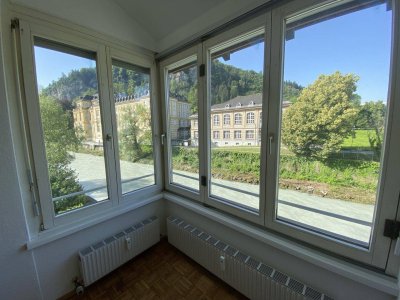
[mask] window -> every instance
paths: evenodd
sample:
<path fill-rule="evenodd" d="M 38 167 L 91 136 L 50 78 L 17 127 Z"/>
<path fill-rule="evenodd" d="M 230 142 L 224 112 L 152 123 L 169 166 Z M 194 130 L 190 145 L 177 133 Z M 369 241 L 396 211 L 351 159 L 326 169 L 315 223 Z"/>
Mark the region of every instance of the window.
<path fill-rule="evenodd" d="M 167 120 L 169 120 L 168 129 L 168 152 L 169 170 L 167 170 L 168 182 L 175 188 L 183 188 L 195 191 L 199 191 L 199 172 L 198 149 L 198 143 L 199 135 L 197 130 L 192 131 L 192 137 L 188 138 L 184 133 L 190 129 L 184 127 L 185 124 L 190 124 L 190 118 L 194 124 L 194 128 L 198 128 L 197 112 L 198 110 L 198 102 L 196 98 L 197 92 L 197 67 L 195 55 L 188 58 L 164 67 L 166 73 L 167 87 L 168 85 L 167 101 L 179 104 L 180 109 L 185 107 L 185 111 L 182 111 L 178 125 L 174 123 L 173 111 L 167 111 Z"/>
<path fill-rule="evenodd" d="M 250 112 L 246 114 L 247 124 L 254 124 L 254 117 L 255 117 L 253 112 Z"/>
<path fill-rule="evenodd" d="M 235 130 L 234 133 L 234 138 L 237 139 L 241 139 L 241 131 L 239 130 Z"/>
<path fill-rule="evenodd" d="M 208 83 L 210 92 L 208 96 L 209 106 L 209 112 L 212 116 L 213 111 L 230 107 L 236 97 L 240 99 L 240 103 L 246 105 L 257 95 L 261 96 L 260 89 L 262 81 L 262 75 L 264 63 L 264 29 L 260 28 L 245 35 L 226 41 L 217 42 L 208 47 L 210 68 L 211 72 Z M 254 145 L 250 155 L 248 149 L 232 144 L 225 150 L 219 149 L 218 144 L 210 143 L 209 155 L 210 163 L 209 170 L 210 178 L 208 202 L 223 207 L 234 206 L 250 212 L 245 215 L 252 217 L 259 216 L 260 192 L 259 175 L 261 164 L 259 145 Z M 250 74 L 256 74 L 253 78 L 239 94 L 231 94 L 225 90 L 225 86 L 230 86 L 235 83 L 230 81 L 231 76 L 222 76 L 220 72 L 232 69 L 241 69 L 237 82 L 245 82 Z M 240 62 L 242 57 L 249 56 L 251 52 L 252 64 L 245 67 Z M 241 123 L 241 114 L 237 112 L 234 116 L 236 124 Z M 223 139 L 230 139 L 230 131 L 223 131 Z M 244 161 L 244 156 L 252 160 L 251 166 Z M 216 139 L 216 135 L 214 131 L 211 138 Z M 252 121 L 254 124 L 254 113 L 252 113 Z"/>
<path fill-rule="evenodd" d="M 150 90 L 150 69 L 137 66 L 117 60 L 113 60 L 112 65 L 114 102 L 117 120 L 118 150 L 119 148 L 119 170 L 122 188 L 122 195 L 155 184 L 154 162 L 154 158 L 152 138 L 151 105 Z"/>
<path fill-rule="evenodd" d="M 235 125 L 241 125 L 242 123 L 242 114 L 240 113 L 235 113 L 234 115 Z"/>
<path fill-rule="evenodd" d="M 246 139 L 254 139 L 254 130 L 246 130 Z"/>
<path fill-rule="evenodd" d="M 213 122 L 214 126 L 219 126 L 220 125 L 219 116 L 220 115 L 214 115 L 213 118 Z"/>
<path fill-rule="evenodd" d="M 400 117 L 400 107 L 394 100 L 400 89 L 394 81 L 394 75 L 400 71 L 400 65 L 389 65 L 396 53 L 391 54 L 391 49 L 398 49 L 392 44 L 393 28 L 392 6 L 382 1 L 308 1 L 292 1 L 272 9 L 267 14 L 210 38 L 199 45 L 197 54 L 203 56 L 207 72 L 199 84 L 200 108 L 196 115 L 199 121 L 200 175 L 206 177 L 206 186 L 200 186 L 199 201 L 315 247 L 382 269 L 386 267 L 392 241 L 382 235 L 385 219 L 395 219 L 398 205 L 398 172 L 400 164 L 396 154 L 400 148 L 397 126 Z M 226 116 L 230 110 L 233 115 L 232 129 Z M 219 127 L 221 117 L 225 126 Z M 236 70 L 233 78 L 229 70 Z M 233 130 L 233 141 L 229 140 Z"/>
<path fill-rule="evenodd" d="M 43 133 L 45 152 L 45 157 L 47 165 L 47 178 L 42 178 L 50 187 L 53 207 L 55 215 L 57 215 L 109 199 L 103 143 L 102 122 L 100 111 L 103 105 L 102 99 L 97 99 L 98 89 L 96 54 L 79 49 L 59 46 L 58 44 L 36 38 L 34 42 L 34 50 L 36 66 L 36 77 L 39 86 L 43 86 L 38 98 L 38 102 L 40 109 L 40 122 Z M 74 72 L 80 75 L 86 74 L 90 78 L 90 86 L 76 88 L 80 85 L 79 77 L 67 76 L 70 80 L 64 84 L 61 94 L 54 88 L 62 74 L 58 73 L 58 77 L 48 77 L 49 72 L 57 68 L 61 64 L 71 67 L 64 72 L 69 75 Z M 82 116 L 81 122 L 73 122 L 73 116 Z M 94 118 L 89 117 L 91 113 L 96 113 Z M 92 119 L 95 123 L 91 124 Z"/>
<path fill-rule="evenodd" d="M 378 204 L 391 206 L 391 200 L 385 196 L 391 189 L 381 176 L 385 174 L 383 167 L 388 161 L 384 150 L 387 145 L 385 138 L 394 138 L 385 134 L 388 123 L 387 116 L 393 106 L 388 97 L 392 27 L 392 11 L 386 3 L 374 1 L 364 6 L 355 1 L 345 3 L 332 1 L 330 5 L 318 7 L 306 16 L 296 13 L 293 5 L 288 5 L 273 21 L 273 25 L 282 28 L 281 39 L 283 43 L 282 55 L 274 51 L 271 59 L 275 60 L 281 55 L 282 65 L 272 70 L 271 87 L 279 87 L 279 91 L 272 90 L 271 99 L 281 99 L 280 103 L 271 101 L 268 131 L 275 133 L 270 138 L 272 149 L 268 158 L 275 167 L 271 167 L 267 175 L 267 205 L 273 229 L 347 256 L 368 263 L 383 249 L 388 253 L 389 243 L 382 235 L 383 230 L 376 208 Z M 384 266 L 386 260 L 376 258 L 374 264 Z M 362 136 L 370 137 L 368 138 L 362 142 Z"/>
<path fill-rule="evenodd" d="M 228 114 L 224 114 L 224 125 L 230 125 L 230 115 Z"/>
<path fill-rule="evenodd" d="M 155 72 L 152 59 L 136 58 L 133 53 L 115 49 L 110 42 L 108 52 L 102 41 L 82 38 L 67 30 L 62 32 L 38 24 L 21 21 L 20 26 L 24 33 L 21 37 L 21 53 L 24 95 L 22 106 L 26 107 L 26 116 L 29 121 L 26 126 L 26 133 L 33 145 L 28 145 L 31 162 L 34 166 L 41 211 L 40 218 L 44 229 L 89 219 L 91 215 L 117 209 L 128 201 L 136 201 L 160 192 L 159 177 L 155 176 L 154 167 L 159 161 L 156 154 L 160 152 L 153 145 L 154 127 L 152 115 L 151 86 L 150 75 Z M 140 102 L 141 95 L 147 97 L 145 113 L 141 114 L 132 105 L 130 114 L 124 112 L 134 102 Z M 109 71 L 107 61 L 112 62 Z M 35 70 L 34 74 L 26 70 Z M 40 32 L 40 38 L 35 34 Z"/>

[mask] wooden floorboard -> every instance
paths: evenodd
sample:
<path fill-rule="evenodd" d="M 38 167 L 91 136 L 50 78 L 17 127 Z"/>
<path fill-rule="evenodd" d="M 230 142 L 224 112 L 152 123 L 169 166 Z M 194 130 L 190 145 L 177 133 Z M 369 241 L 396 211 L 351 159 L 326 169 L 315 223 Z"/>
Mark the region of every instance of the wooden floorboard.
<path fill-rule="evenodd" d="M 236 299 L 247 299 L 243 295 L 238 292 L 185 255 L 168 243 L 166 239 L 162 239 L 159 243 L 85 289 L 85 293 L 81 296 L 70 295 L 62 298 L 67 300 L 74 299 L 84 300 L 105 299 L 121 300 L 136 299 L 221 299 L 225 300 Z"/>

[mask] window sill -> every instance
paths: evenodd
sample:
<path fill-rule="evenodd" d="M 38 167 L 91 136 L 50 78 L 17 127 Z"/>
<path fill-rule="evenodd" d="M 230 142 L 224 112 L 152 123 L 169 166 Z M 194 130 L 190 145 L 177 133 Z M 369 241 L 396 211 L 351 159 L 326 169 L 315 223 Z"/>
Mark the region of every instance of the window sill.
<path fill-rule="evenodd" d="M 44 231 L 40 233 L 33 239 L 27 242 L 26 247 L 27 250 L 31 250 L 44 245 L 65 237 L 72 234 L 95 225 L 106 221 L 133 210 L 163 199 L 163 194 L 159 192 L 159 194 L 143 200 L 133 202 L 127 205 L 121 205 L 110 210 L 104 213 L 93 216 L 90 220 L 77 222 L 71 224 L 60 226 Z"/>
<path fill-rule="evenodd" d="M 380 291 L 394 296 L 398 295 L 399 289 L 396 278 L 389 277 L 355 265 L 290 241 L 282 237 L 262 230 L 254 226 L 248 224 L 240 220 L 208 208 L 171 193 L 165 192 L 164 199 L 193 211 L 203 216 L 235 230 L 236 231 L 246 235 L 301 259 L 319 267 L 323 268 L 339 275 L 376 289 Z"/>

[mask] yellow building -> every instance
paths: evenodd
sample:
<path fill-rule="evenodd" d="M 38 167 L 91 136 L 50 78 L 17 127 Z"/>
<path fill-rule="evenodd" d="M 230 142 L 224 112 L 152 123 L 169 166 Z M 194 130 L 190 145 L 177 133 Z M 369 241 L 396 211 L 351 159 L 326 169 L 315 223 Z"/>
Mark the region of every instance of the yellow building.
<path fill-rule="evenodd" d="M 178 143 L 181 141 L 186 140 L 190 138 L 190 123 L 189 116 L 190 118 L 191 107 L 190 103 L 184 101 L 180 101 L 175 98 L 170 97 L 169 100 L 169 127 L 171 138 L 172 144 Z"/>
<path fill-rule="evenodd" d="M 81 130 L 84 137 L 84 144 L 90 148 L 102 147 L 103 143 L 100 108 L 100 102 L 98 95 L 89 96 L 87 95 L 75 101 L 75 108 L 73 109 L 74 127 L 77 129 Z M 186 102 L 171 98 L 170 101 L 170 124 L 171 136 L 173 140 L 182 140 L 190 138 L 190 123 L 189 119 L 190 111 L 190 104 Z M 122 97 L 115 99 L 115 110 L 118 130 L 121 130 L 121 116 L 135 106 L 140 104 L 143 105 L 150 110 L 150 97 L 147 95 L 139 98 L 135 98 L 132 96 Z M 148 126 L 146 120 L 138 126 Z"/>
<path fill-rule="evenodd" d="M 239 96 L 220 104 L 211 105 L 211 144 L 214 146 L 253 146 L 260 145 L 261 141 L 262 111 L 262 96 L 260 93 L 246 96 Z M 191 123 L 191 145 L 198 145 L 198 115 L 190 115 Z M 290 102 L 283 101 L 283 108 L 289 107 Z"/>

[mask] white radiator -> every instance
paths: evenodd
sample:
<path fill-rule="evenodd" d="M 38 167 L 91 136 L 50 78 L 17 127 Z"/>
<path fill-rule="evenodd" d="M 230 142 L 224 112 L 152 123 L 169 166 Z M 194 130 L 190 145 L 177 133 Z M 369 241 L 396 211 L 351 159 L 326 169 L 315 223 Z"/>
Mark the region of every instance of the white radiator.
<path fill-rule="evenodd" d="M 168 241 L 170 243 L 240 292 L 251 299 L 290 300 L 301 300 L 305 299 L 322 300 L 333 300 L 332 298 L 269 266 L 268 266 L 196 227 L 176 217 L 171 216 L 167 218 Z"/>
<path fill-rule="evenodd" d="M 87 286 L 99 279 L 123 264 L 148 248 L 160 241 L 160 228 L 158 218 L 154 216 L 136 224 L 116 234 L 86 248 L 79 252 L 79 256 L 80 264 L 84 285 Z"/>

